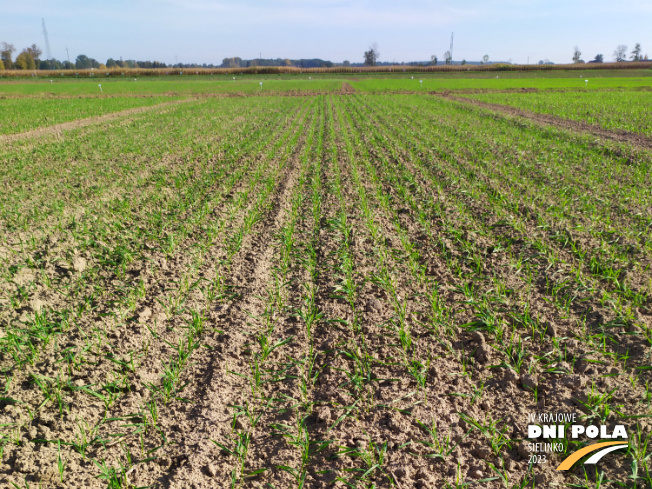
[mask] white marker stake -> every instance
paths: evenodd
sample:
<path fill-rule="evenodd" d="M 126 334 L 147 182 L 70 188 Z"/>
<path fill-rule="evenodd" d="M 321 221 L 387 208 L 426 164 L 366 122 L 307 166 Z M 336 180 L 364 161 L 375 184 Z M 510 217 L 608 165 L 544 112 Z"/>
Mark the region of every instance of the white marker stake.
<path fill-rule="evenodd" d="M 260 88 L 262 91 L 263 83 L 263 82 L 259 82 Z"/>
<path fill-rule="evenodd" d="M 100 84 L 98 84 L 98 88 L 99 87 L 101 92 L 103 92 L 102 87 L 102 85 Z"/>
<path fill-rule="evenodd" d="M 422 87 L 423 80 L 419 80 L 420 84 L 421 89 Z"/>
<path fill-rule="evenodd" d="M 233 82 L 235 82 L 235 77 L 233 77 Z"/>
<path fill-rule="evenodd" d="M 50 83 L 53 83 L 53 80 L 50 80 Z"/>
<path fill-rule="evenodd" d="M 588 86 L 588 81 L 590 80 L 586 79 L 585 80 L 585 88 L 589 87 Z"/>

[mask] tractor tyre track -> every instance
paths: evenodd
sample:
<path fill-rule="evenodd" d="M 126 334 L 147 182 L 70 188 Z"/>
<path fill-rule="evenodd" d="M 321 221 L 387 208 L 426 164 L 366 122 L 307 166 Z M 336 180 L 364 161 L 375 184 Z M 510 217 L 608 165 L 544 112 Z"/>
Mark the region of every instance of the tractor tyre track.
<path fill-rule="evenodd" d="M 652 149 L 652 139 L 645 136 L 627 131 L 612 131 L 604 129 L 599 126 L 583 122 L 566 119 L 547 114 L 543 114 L 498 104 L 485 102 L 461 97 L 448 93 L 441 93 L 433 92 L 432 94 L 444 99 L 456 101 L 465 105 L 478 107 L 500 113 L 517 119 L 519 118 L 526 119 L 541 126 L 552 126 L 571 131 L 589 134 L 611 141 L 622 143 L 627 143 L 639 149 L 649 150 Z"/>
<path fill-rule="evenodd" d="M 281 174 L 268 213 L 244 239 L 240 251 L 234 256 L 232 268 L 227 279 L 231 284 L 239 286 L 239 297 L 230 303 L 217 306 L 211 310 L 208 320 L 209 327 L 222 330 L 224 334 L 216 333 L 206 339 L 206 347 L 195 359 L 195 366 L 189 389 L 194 391 L 190 397 L 196 400 L 190 409 L 177 413 L 175 422 L 178 431 L 186 434 L 176 449 L 176 455 L 169 459 L 173 465 L 176 460 L 182 461 L 159 481 L 166 487 L 228 487 L 230 483 L 230 468 L 235 464 L 228 454 L 215 445 L 211 440 L 222 442 L 229 433 L 235 405 L 244 406 L 256 400 L 251 397 L 249 382 L 244 377 L 250 373 L 247 345 L 252 341 L 257 330 L 252 318 L 264 314 L 264 294 L 271 279 L 275 252 L 273 245 L 275 234 L 285 220 L 290 206 L 290 194 L 297 183 L 300 168 L 298 156 L 305 143 L 303 133 Z M 237 429 L 249 429 L 248 423 L 243 416 L 237 420 Z M 255 428 L 251 437 L 252 443 L 250 450 L 255 451 L 254 442 L 259 434 Z M 258 457 L 250 456 L 248 460 L 257 461 Z"/>
<path fill-rule="evenodd" d="M 23 140 L 33 139 L 48 135 L 55 134 L 61 135 L 63 131 L 68 131 L 115 120 L 124 117 L 151 111 L 192 101 L 194 100 L 189 98 L 188 99 L 166 102 L 151 106 L 134 108 L 99 116 L 91 117 L 53 125 L 15 134 L 4 135 L 0 136 L 0 144 L 5 144 Z"/>

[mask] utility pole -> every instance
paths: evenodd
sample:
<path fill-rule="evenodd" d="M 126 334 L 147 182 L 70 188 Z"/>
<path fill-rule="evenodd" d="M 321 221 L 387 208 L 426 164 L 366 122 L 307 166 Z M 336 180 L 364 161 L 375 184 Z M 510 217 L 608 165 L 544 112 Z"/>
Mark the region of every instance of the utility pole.
<path fill-rule="evenodd" d="M 454 32 L 451 33 L 450 47 L 449 52 L 450 50 L 451 64 L 452 66 L 453 62 L 453 54 L 454 36 Z"/>
<path fill-rule="evenodd" d="M 52 59 L 51 51 L 47 32 L 44 18 L 42 18 L 42 28 L 45 41 L 45 44 L 47 59 L 50 60 Z"/>
<path fill-rule="evenodd" d="M 69 63 L 70 63 L 70 59 L 68 47 L 66 45 L 67 58 Z"/>

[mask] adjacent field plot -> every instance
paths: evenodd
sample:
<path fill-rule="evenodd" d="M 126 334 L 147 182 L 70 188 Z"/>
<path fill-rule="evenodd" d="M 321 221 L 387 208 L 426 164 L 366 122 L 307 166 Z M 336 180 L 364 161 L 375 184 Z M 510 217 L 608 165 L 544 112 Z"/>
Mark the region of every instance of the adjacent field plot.
<path fill-rule="evenodd" d="M 562 118 L 594 124 L 609 130 L 623 130 L 643 134 L 647 136 L 652 136 L 652 92 L 646 91 L 578 91 L 565 93 L 537 92 L 520 94 L 512 93 L 488 93 L 469 95 L 464 96 L 485 102 L 501 104 L 541 113 L 554 115 Z"/>
<path fill-rule="evenodd" d="M 513 78 L 500 74 L 491 79 L 470 78 L 461 76 L 455 77 L 435 77 L 421 76 L 420 74 L 406 75 L 404 79 L 368 79 L 352 82 L 353 87 L 357 90 L 365 92 L 377 92 L 408 91 L 412 92 L 447 91 L 465 90 L 469 91 L 524 90 L 572 90 L 583 89 L 590 91 L 610 89 L 637 88 L 643 87 L 648 89 L 652 88 L 652 79 L 645 77 L 592 77 L 588 75 L 582 76 L 578 75 L 572 78 Z M 589 83 L 584 83 L 587 78 Z"/>
<path fill-rule="evenodd" d="M 625 145 L 596 143 L 591 137 L 514 121 L 482 108 L 427 95 L 348 95 L 344 96 L 266 97 L 203 99 L 72 132 L 67 139 L 8 145 L 0 150 L 0 262 L 1 482 L 49 487 L 465 487 L 539 487 L 606 480 L 652 485 L 649 449 L 652 408 L 651 154 Z M 526 437 L 527 413 L 577 412 L 584 422 L 626 425 L 631 446 L 595 471 L 581 464 L 568 474 L 554 471 L 561 460 L 591 440 L 563 441 L 564 454 L 548 454 L 547 464 L 530 465 Z"/>
<path fill-rule="evenodd" d="M 68 96 L 114 96 L 175 95 L 226 94 L 293 93 L 338 92 L 341 88 L 341 80 L 323 79 L 310 80 L 308 74 L 297 80 L 275 79 L 279 77 L 241 77 L 237 75 L 233 77 L 191 77 L 173 76 L 167 78 L 124 78 L 113 73 L 112 76 L 100 75 L 91 79 L 53 79 L 51 84 L 49 79 L 32 81 L 0 83 L 0 95 L 13 96 L 63 97 Z M 99 84 L 103 85 L 100 93 Z"/>
<path fill-rule="evenodd" d="M 23 132 L 27 130 L 88 117 L 97 116 L 120 111 L 136 107 L 146 107 L 176 99 L 171 97 L 151 97 L 149 98 L 100 98 L 58 99 L 0 99 L 0 110 L 3 114 L 0 120 L 0 134 L 11 134 Z"/>

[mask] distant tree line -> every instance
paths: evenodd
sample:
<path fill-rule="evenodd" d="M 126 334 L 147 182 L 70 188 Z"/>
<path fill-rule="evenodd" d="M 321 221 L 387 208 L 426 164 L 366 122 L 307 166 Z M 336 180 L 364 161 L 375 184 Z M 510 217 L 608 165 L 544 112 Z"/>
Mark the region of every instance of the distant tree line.
<path fill-rule="evenodd" d="M 21 51 L 14 60 L 13 54 L 17 51 L 13 44 L 2 42 L 0 46 L 0 70 L 64 70 L 113 69 L 126 68 L 135 69 L 140 68 L 144 69 L 167 68 L 234 68 L 267 67 L 326 68 L 331 68 L 338 65 L 332 62 L 319 59 L 299 59 L 291 60 L 286 58 L 266 59 L 243 59 L 239 57 L 224 58 L 221 65 L 192 63 L 177 63 L 170 65 L 157 61 L 126 60 L 110 58 L 104 64 L 84 54 L 78 55 L 74 62 L 54 59 L 42 59 L 42 50 L 35 44 Z M 338 66 L 348 66 L 351 64 L 346 62 Z"/>
<path fill-rule="evenodd" d="M 630 53 L 630 60 L 634 62 L 644 61 L 648 61 L 648 54 L 642 55 L 642 48 L 640 43 L 636 43 L 634 48 Z M 613 58 L 615 62 L 627 62 L 627 53 L 628 47 L 625 45 L 618 45 L 613 54 Z M 574 46 L 572 60 L 574 64 L 581 63 L 585 63 L 581 56 L 582 54 L 578 46 Z M 604 54 L 599 53 L 588 63 L 604 63 Z"/>
<path fill-rule="evenodd" d="M 15 45 L 3 41 L 0 45 L 0 70 L 70 70 L 133 68 L 165 68 L 169 66 L 164 63 L 156 61 L 116 60 L 110 57 L 105 63 L 101 63 L 95 59 L 83 54 L 78 55 L 74 63 L 68 60 L 62 61 L 55 59 L 42 59 L 42 50 L 35 44 L 22 50 L 14 60 L 13 55 L 16 51 Z M 213 68 L 213 65 L 194 65 L 177 64 L 172 67 L 198 67 Z"/>
<path fill-rule="evenodd" d="M 78 55 L 74 63 L 68 60 L 62 61 L 55 59 L 42 59 L 42 50 L 35 44 L 25 48 L 14 58 L 14 54 L 17 50 L 13 44 L 2 42 L 0 46 L 0 70 L 65 70 L 114 69 L 126 68 L 133 69 L 182 68 L 229 68 L 282 67 L 305 68 L 361 67 L 394 66 L 399 65 L 417 67 L 436 66 L 440 60 L 434 54 L 429 61 L 393 62 L 381 62 L 377 44 L 373 43 L 363 55 L 363 63 L 353 63 L 347 60 L 342 63 L 335 63 L 317 58 L 292 60 L 287 58 L 265 59 L 243 59 L 239 57 L 223 58 L 221 65 L 190 63 L 176 63 L 172 65 L 157 61 L 117 60 L 110 57 L 105 64 L 83 54 Z M 634 48 L 630 53 L 629 59 L 635 62 L 648 60 L 648 54 L 643 55 L 640 43 L 636 43 Z M 627 45 L 618 45 L 613 54 L 614 61 L 619 62 L 627 61 Z M 445 51 L 442 62 L 446 65 L 466 65 L 467 61 L 453 61 L 451 51 Z M 575 45 L 573 52 L 572 61 L 577 64 L 584 63 L 580 49 Z M 471 61 L 467 64 L 482 65 L 489 64 L 489 55 L 484 55 L 481 61 L 475 62 Z M 604 63 L 604 54 L 598 54 L 588 63 Z M 546 59 L 539 61 L 538 65 L 555 64 Z M 511 64 L 511 60 L 507 62 L 490 62 L 502 64 Z"/>
<path fill-rule="evenodd" d="M 304 59 L 292 60 L 287 58 L 265 59 L 252 59 L 246 60 L 239 57 L 232 57 L 228 58 L 224 58 L 219 68 L 237 68 L 262 67 L 275 67 L 280 66 L 302 68 L 330 68 L 336 66 L 333 62 L 320 59 Z"/>

